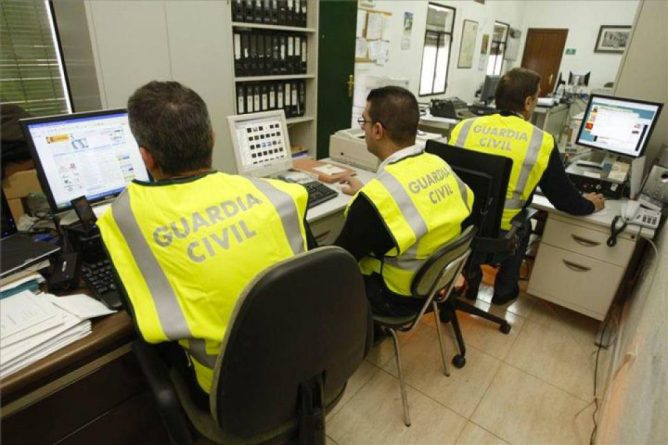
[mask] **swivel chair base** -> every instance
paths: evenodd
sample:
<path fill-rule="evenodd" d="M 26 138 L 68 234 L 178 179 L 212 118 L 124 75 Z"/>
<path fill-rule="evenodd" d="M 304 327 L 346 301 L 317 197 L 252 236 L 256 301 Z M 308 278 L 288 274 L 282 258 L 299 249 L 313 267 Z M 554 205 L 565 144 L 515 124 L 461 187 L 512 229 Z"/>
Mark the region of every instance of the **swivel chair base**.
<path fill-rule="evenodd" d="M 512 326 L 504 319 L 482 310 L 454 296 L 443 302 L 440 308 L 440 321 L 446 323 L 450 323 L 455 336 L 456 342 L 458 347 L 459 353 L 452 358 L 452 363 L 455 367 L 460 368 L 464 367 L 466 363 L 466 347 L 463 338 L 462 332 L 456 314 L 457 310 L 469 313 L 480 317 L 499 325 L 499 330 L 506 335 L 510 333 Z"/>

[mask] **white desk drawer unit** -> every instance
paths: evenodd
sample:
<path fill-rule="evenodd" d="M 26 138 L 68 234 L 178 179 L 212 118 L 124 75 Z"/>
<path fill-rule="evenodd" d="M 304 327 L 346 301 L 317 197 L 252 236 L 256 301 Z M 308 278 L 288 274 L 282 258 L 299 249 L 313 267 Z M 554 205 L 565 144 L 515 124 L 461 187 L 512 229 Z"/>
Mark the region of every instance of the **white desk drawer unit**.
<path fill-rule="evenodd" d="M 600 320 L 604 319 L 634 250 L 636 240 L 634 235 L 620 234 L 614 247 L 607 246 L 606 241 L 609 235 L 602 227 L 591 225 L 583 221 L 550 213 L 529 282 L 528 293 Z"/>
<path fill-rule="evenodd" d="M 311 222 L 309 224 L 312 233 L 316 241 L 319 246 L 330 245 L 334 242 L 343 228 L 344 218 L 342 212 L 337 212 L 335 213 Z"/>

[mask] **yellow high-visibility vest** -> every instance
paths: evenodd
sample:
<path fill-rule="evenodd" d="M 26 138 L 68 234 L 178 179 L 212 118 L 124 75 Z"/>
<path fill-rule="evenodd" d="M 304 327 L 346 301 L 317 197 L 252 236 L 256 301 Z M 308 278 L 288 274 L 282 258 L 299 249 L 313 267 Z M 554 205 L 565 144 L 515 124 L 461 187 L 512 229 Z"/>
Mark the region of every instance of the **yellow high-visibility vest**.
<path fill-rule="evenodd" d="M 472 192 L 451 169 L 447 163 L 435 155 L 421 153 L 416 155 L 405 157 L 387 165 L 379 174 L 358 192 L 366 196 L 381 217 L 394 240 L 394 247 L 381 258 L 365 257 L 360 262 L 360 268 L 363 274 L 368 275 L 374 272 L 382 275 L 387 288 L 394 293 L 405 296 L 411 296 L 410 287 L 413 277 L 425 260 L 439 248 L 460 234 L 462 221 L 471 213 L 474 197 Z"/>
<path fill-rule="evenodd" d="M 505 116 L 494 114 L 465 120 L 456 125 L 450 136 L 450 143 L 455 146 L 480 152 L 503 156 L 512 159 L 513 163 L 510 175 L 502 219 L 501 228 L 508 231 L 511 227 L 511 221 L 525 206 L 529 197 L 538 184 L 548 164 L 551 151 L 555 145 L 553 135 L 543 131 L 517 115 Z"/>
<path fill-rule="evenodd" d="M 308 194 L 303 187 L 278 181 L 264 180 L 213 172 L 197 178 L 157 183 L 132 182 L 98 221 L 103 240 L 128 296 L 137 325 L 144 339 L 149 342 L 177 341 L 186 350 L 192 361 L 198 383 L 205 392 L 210 392 L 215 362 L 228 327 L 228 322 L 238 298 L 247 284 L 262 270 L 280 261 L 307 250 L 304 222 Z"/>

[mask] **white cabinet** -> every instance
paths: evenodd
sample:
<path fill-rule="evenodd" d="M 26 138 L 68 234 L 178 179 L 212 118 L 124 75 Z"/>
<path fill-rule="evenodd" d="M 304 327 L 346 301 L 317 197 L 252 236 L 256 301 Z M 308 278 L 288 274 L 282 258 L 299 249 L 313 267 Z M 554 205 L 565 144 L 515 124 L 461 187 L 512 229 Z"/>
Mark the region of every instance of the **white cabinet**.
<path fill-rule="evenodd" d="M 236 114 L 236 84 L 241 82 L 284 79 L 304 79 L 306 83 L 305 112 L 303 117 L 288 119 L 291 144 L 301 146 L 315 156 L 317 93 L 317 46 L 318 1 L 307 0 L 307 27 L 238 23 L 232 21 L 232 1 L 169 1 L 147 0 L 121 1 L 88 1 L 85 5 L 102 106 L 106 108 L 125 107 L 129 97 L 135 89 L 152 80 L 176 80 L 198 92 L 207 104 L 216 136 L 213 157 L 213 168 L 229 172 L 236 171 L 226 116 Z M 258 30 L 300 32 L 307 36 L 307 73 L 303 75 L 235 77 L 234 66 L 233 26 L 241 26 Z"/>
<path fill-rule="evenodd" d="M 636 235 L 626 233 L 620 234 L 614 247 L 607 246 L 608 231 L 602 226 L 589 223 L 580 218 L 550 213 L 545 228 L 529 283 L 528 293 L 600 320 L 603 320 L 614 297 L 636 246 Z"/>

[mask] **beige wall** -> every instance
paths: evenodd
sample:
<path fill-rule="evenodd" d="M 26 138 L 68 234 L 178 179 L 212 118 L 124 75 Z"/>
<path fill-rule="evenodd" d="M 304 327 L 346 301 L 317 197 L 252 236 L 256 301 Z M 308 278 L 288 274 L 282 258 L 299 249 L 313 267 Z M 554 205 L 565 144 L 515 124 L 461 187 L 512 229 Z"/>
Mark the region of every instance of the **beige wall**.
<path fill-rule="evenodd" d="M 659 152 L 661 146 L 668 143 L 668 82 L 668 1 L 662 0 L 644 0 L 638 9 L 637 22 L 634 28 L 630 43 L 622 62 L 615 85 L 615 96 L 635 98 L 664 103 L 664 108 L 649 143 L 647 150 L 647 161 L 646 165 L 650 165 Z"/>

